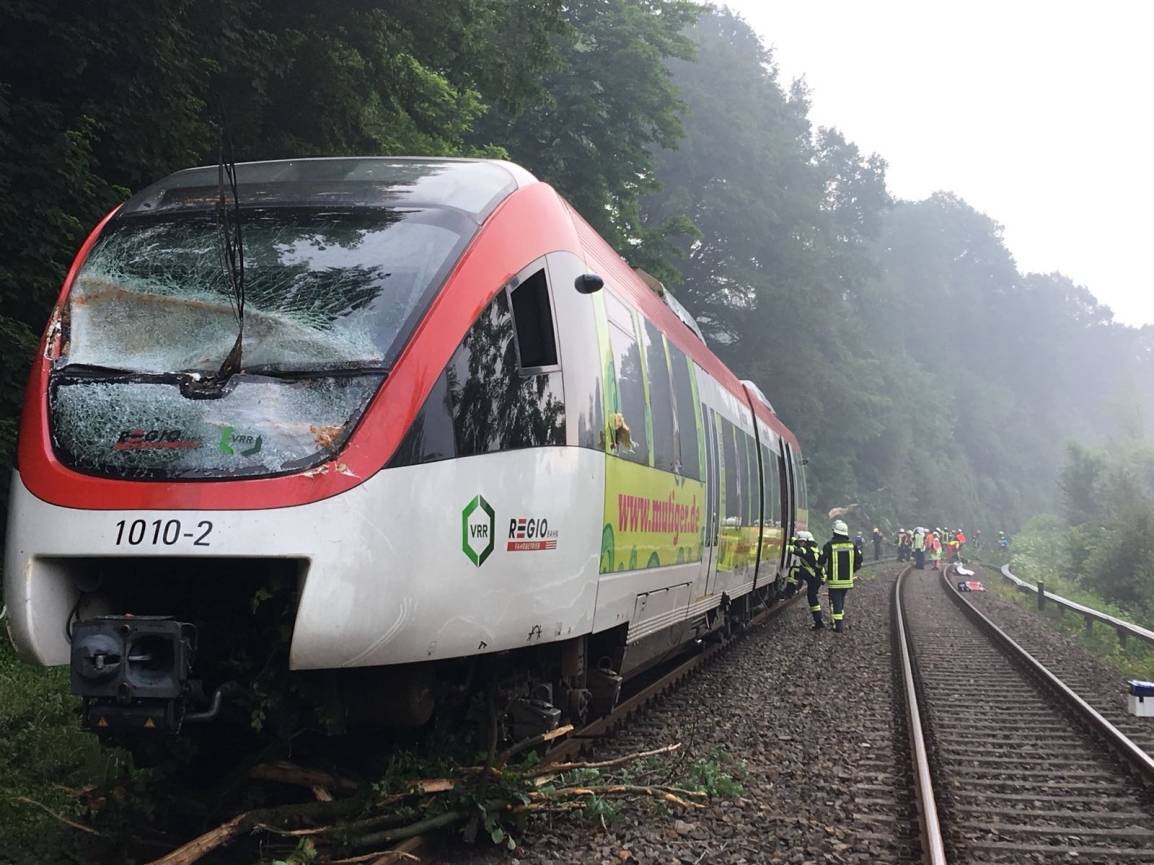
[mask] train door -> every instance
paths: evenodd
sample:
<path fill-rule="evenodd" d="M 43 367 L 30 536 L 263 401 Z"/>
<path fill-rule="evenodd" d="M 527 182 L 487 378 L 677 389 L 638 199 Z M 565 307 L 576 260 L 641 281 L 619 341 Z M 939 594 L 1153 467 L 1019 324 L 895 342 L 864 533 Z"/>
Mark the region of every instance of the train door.
<path fill-rule="evenodd" d="M 701 561 L 701 571 L 699 583 L 704 583 L 706 596 L 711 595 L 715 588 L 717 568 L 717 546 L 719 527 L 719 492 L 721 472 L 716 416 L 714 410 L 702 404 L 701 408 L 704 430 L 706 474 L 707 472 L 704 523 L 704 537 Z"/>
<path fill-rule="evenodd" d="M 755 551 L 755 560 L 753 586 L 754 590 L 765 581 L 761 579 L 763 558 L 768 551 L 765 545 L 767 525 L 772 516 L 765 507 L 765 494 L 769 468 L 763 461 L 764 449 L 761 444 L 762 437 L 758 422 L 755 417 L 754 426 L 756 438 L 753 447 L 752 469 L 756 474 L 756 486 L 752 493 L 757 496 L 753 513 L 756 528 Z"/>
<path fill-rule="evenodd" d="M 779 455 L 779 464 L 781 483 L 781 496 L 783 511 L 782 523 L 785 533 L 786 544 L 793 538 L 796 528 L 796 512 L 794 492 L 796 488 L 794 478 L 792 453 L 788 442 L 782 439 Z"/>

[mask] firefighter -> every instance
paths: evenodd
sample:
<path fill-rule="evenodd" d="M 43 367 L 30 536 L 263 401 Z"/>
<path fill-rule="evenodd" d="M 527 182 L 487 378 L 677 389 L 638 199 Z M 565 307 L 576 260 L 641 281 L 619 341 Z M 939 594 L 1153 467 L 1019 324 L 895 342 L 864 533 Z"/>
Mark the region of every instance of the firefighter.
<path fill-rule="evenodd" d="M 879 561 L 881 557 L 881 552 L 883 541 L 883 535 L 880 529 L 875 526 L 872 533 L 872 539 L 874 550 L 874 562 Z"/>
<path fill-rule="evenodd" d="M 916 569 L 920 570 L 925 568 L 926 538 L 926 528 L 919 526 L 914 531 L 912 545 Z"/>
<path fill-rule="evenodd" d="M 912 537 L 910 532 L 902 528 L 899 532 L 898 549 L 899 547 L 898 559 L 901 563 L 907 561 L 911 558 L 912 552 Z"/>
<path fill-rule="evenodd" d="M 819 592 L 823 579 L 821 568 L 818 563 L 819 550 L 813 536 L 810 532 L 802 530 L 797 533 L 790 543 L 787 551 L 793 556 L 787 583 L 787 595 L 792 597 L 800 587 L 800 582 L 805 581 L 809 609 L 813 619 L 812 630 L 824 629 L 824 624 Z"/>
<path fill-rule="evenodd" d="M 838 519 L 832 526 L 833 537 L 824 545 L 818 562 L 826 576 L 835 633 L 844 631 L 844 610 L 846 594 L 853 586 L 855 575 L 862 563 L 862 553 L 849 538 L 846 523 Z"/>

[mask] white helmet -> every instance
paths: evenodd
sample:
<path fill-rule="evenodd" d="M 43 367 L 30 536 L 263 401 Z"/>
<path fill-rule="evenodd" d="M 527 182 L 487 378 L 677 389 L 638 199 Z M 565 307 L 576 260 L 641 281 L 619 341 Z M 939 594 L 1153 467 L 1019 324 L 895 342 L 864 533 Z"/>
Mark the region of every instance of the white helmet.
<path fill-rule="evenodd" d="M 834 522 L 832 528 L 833 533 L 841 535 L 848 535 L 848 529 L 847 525 L 844 521 L 839 519 Z"/>
<path fill-rule="evenodd" d="M 807 541 L 811 542 L 815 540 L 813 535 L 809 531 L 801 530 L 796 533 L 797 540 Z"/>

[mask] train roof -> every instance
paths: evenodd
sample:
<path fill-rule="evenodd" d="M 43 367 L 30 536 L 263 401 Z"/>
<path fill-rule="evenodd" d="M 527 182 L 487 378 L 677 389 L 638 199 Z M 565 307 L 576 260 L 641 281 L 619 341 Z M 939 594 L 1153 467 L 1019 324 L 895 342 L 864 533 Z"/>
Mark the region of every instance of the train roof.
<path fill-rule="evenodd" d="M 754 384 L 754 399 L 748 400 L 746 386 L 717 356 L 707 344 L 696 322 L 680 303 L 654 288 L 655 279 L 650 275 L 638 272 L 603 238 L 590 225 L 571 205 L 566 205 L 586 256 L 601 273 L 612 276 L 614 282 L 650 320 L 662 328 L 677 345 L 731 394 L 752 407 L 753 415 L 787 440 L 795 449 L 800 446 L 795 435 L 781 420 L 762 391 Z"/>
<path fill-rule="evenodd" d="M 237 163 L 238 200 L 242 206 L 319 206 L 409 208 L 444 207 L 460 210 L 481 222 L 512 192 L 537 180 L 531 173 L 513 163 L 497 160 L 407 157 L 337 157 L 294 159 Z M 217 164 L 178 171 L 142 190 L 127 201 L 118 214 L 124 216 L 212 209 L 220 198 L 221 168 Z"/>

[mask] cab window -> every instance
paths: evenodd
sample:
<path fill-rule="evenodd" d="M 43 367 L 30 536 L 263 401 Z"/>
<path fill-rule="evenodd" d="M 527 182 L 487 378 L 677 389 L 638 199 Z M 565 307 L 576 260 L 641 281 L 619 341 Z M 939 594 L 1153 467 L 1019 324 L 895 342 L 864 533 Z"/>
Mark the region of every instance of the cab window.
<path fill-rule="evenodd" d="M 606 310 L 609 321 L 609 335 L 613 369 L 616 382 L 616 406 L 610 406 L 609 427 L 612 438 L 609 443 L 611 453 L 638 463 L 648 464 L 649 458 L 646 424 L 646 404 L 643 379 L 641 350 L 635 334 L 633 317 L 629 309 L 610 293 L 606 292 Z"/>

